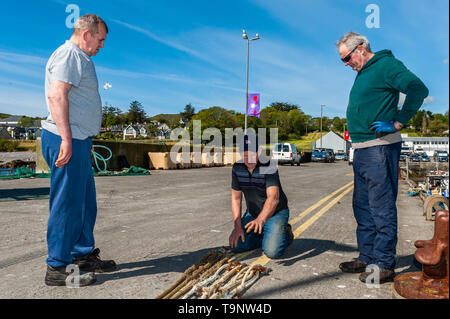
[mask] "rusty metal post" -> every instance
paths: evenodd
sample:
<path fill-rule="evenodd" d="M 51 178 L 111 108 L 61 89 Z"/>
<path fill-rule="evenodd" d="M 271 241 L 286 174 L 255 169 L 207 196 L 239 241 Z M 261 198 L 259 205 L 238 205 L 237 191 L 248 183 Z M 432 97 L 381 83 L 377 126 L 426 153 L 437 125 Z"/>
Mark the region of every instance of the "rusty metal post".
<path fill-rule="evenodd" d="M 449 210 L 441 210 L 436 213 L 434 235 L 431 240 L 419 240 L 414 243 L 417 248 L 415 255 L 416 260 L 422 264 L 422 271 L 405 273 L 397 275 L 394 280 L 394 287 L 396 292 L 402 297 L 409 299 L 449 299 Z"/>

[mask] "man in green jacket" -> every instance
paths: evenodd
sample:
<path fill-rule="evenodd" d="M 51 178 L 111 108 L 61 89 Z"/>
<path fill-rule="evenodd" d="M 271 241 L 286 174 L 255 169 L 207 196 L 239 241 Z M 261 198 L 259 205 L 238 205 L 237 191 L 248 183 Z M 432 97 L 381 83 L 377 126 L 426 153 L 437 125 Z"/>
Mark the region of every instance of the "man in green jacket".
<path fill-rule="evenodd" d="M 354 159 L 353 163 L 354 177 L 353 209 L 357 225 L 357 238 L 359 257 L 351 261 L 339 264 L 342 272 L 360 273 L 360 281 L 370 283 L 382 283 L 394 280 L 395 259 L 397 239 L 397 217 L 396 200 L 398 189 L 398 165 L 401 146 L 401 128 L 415 115 L 429 91 L 421 80 L 405 67 L 403 63 L 395 58 L 390 50 L 383 50 L 373 53 L 366 37 L 349 31 L 337 43 L 338 51 L 344 64 L 351 67 L 357 74 L 350 93 L 347 114 L 348 129 L 354 150 Z M 402 109 L 398 110 L 399 95 L 400 91 L 406 95 Z"/>

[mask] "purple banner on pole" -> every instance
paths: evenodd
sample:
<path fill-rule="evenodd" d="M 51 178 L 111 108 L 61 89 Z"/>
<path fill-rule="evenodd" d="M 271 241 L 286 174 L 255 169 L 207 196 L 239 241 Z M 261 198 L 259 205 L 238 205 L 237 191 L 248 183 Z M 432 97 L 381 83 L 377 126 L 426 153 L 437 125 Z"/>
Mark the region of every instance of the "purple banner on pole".
<path fill-rule="evenodd" d="M 247 116 L 254 116 L 260 118 L 260 94 L 248 94 L 247 109 Z"/>

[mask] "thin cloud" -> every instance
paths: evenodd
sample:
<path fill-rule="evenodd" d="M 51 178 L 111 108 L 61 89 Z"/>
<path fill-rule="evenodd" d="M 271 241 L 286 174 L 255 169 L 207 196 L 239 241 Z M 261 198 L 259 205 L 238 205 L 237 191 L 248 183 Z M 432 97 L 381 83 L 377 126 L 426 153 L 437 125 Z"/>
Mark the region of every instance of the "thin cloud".
<path fill-rule="evenodd" d="M 198 80 L 190 78 L 183 77 L 179 75 L 175 74 L 161 74 L 138 72 L 118 69 L 114 69 L 106 67 L 101 66 L 97 66 L 96 68 L 99 74 L 103 74 L 118 77 L 125 77 L 133 79 L 139 80 L 139 82 L 145 81 L 145 79 L 154 79 L 166 81 L 197 85 L 198 86 L 207 86 L 221 88 L 223 89 L 241 92 L 244 90 L 233 87 L 229 86 L 223 83 L 219 83 L 216 81 L 202 80 Z"/>
<path fill-rule="evenodd" d="M 21 54 L 2 51 L 0 51 L 0 59 L 16 63 L 23 63 L 37 65 L 45 65 L 47 61 L 47 59 L 41 57 L 30 55 Z"/>
<path fill-rule="evenodd" d="M 44 77 L 44 73 L 43 69 L 41 70 L 35 68 L 31 68 L 28 66 L 21 64 L 16 64 L 5 62 L 0 61 L 0 76 L 4 75 L 5 78 L 8 79 L 10 78 L 11 74 L 23 76 L 30 77 L 38 79 L 43 79 Z"/>
<path fill-rule="evenodd" d="M 43 89 L 35 88 L 36 89 L 29 88 L 25 88 L 13 87 L 9 85 L 0 85 L 0 107 L 3 113 L 14 114 L 18 114 L 18 113 L 29 116 L 46 116 L 47 110 L 44 93 Z"/>
<path fill-rule="evenodd" d="M 435 99 L 433 96 L 429 96 L 425 98 L 423 102 L 423 105 L 428 104 L 434 103 Z M 398 106 L 403 106 L 406 96 L 404 93 L 400 93 L 399 97 L 399 101 Z"/>
<path fill-rule="evenodd" d="M 114 19 L 110 19 L 110 21 L 112 21 L 125 27 L 140 33 L 143 34 L 151 39 L 168 46 L 196 57 L 205 60 L 210 60 L 207 58 L 202 54 L 183 45 L 179 43 L 172 41 L 164 39 L 149 31 L 138 26 L 133 25 L 119 20 Z"/>
<path fill-rule="evenodd" d="M 435 98 L 433 96 L 429 96 L 425 98 L 423 104 L 429 104 L 433 102 L 434 102 Z"/>

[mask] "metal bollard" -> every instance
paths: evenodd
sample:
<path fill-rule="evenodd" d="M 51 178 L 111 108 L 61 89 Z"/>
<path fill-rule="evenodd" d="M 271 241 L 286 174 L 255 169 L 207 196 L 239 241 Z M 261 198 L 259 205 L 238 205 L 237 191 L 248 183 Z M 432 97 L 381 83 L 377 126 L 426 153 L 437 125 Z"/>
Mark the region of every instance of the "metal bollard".
<path fill-rule="evenodd" d="M 394 284 L 395 292 L 404 298 L 411 299 L 449 299 L 449 210 L 441 210 L 436 213 L 434 235 L 431 240 L 417 240 L 414 245 L 418 248 L 415 253 L 416 260 L 422 264 L 422 272 L 410 272 L 397 275 L 394 280 Z"/>

